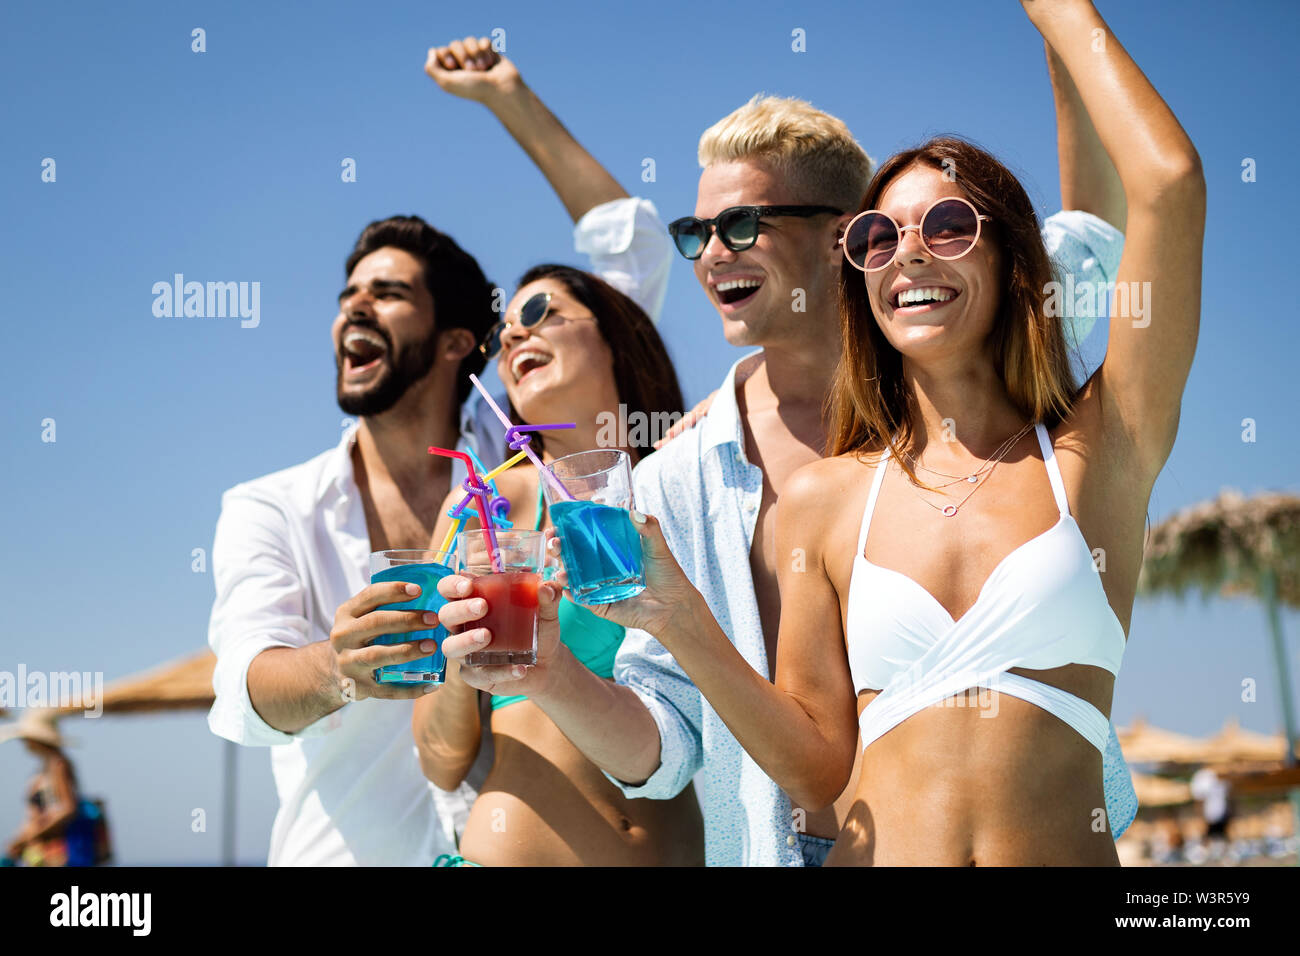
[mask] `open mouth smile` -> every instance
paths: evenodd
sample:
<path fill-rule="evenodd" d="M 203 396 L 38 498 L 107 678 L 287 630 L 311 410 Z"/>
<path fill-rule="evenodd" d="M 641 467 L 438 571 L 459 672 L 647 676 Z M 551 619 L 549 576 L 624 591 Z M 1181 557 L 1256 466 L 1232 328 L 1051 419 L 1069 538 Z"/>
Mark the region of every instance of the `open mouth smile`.
<path fill-rule="evenodd" d="M 896 314 L 905 317 L 927 313 L 941 308 L 958 297 L 960 293 L 955 289 L 944 286 L 917 286 L 903 289 L 892 296 L 890 300 Z"/>
<path fill-rule="evenodd" d="M 510 364 L 510 372 L 517 384 L 534 371 L 551 363 L 553 356 L 535 349 L 524 349 L 512 356 Z"/>
<path fill-rule="evenodd" d="M 386 358 L 388 351 L 387 343 L 378 333 L 372 330 L 354 326 L 344 334 L 342 343 L 343 359 L 343 371 L 346 376 L 357 376 L 377 368 Z"/>
<path fill-rule="evenodd" d="M 723 307 L 738 307 L 752 297 L 764 283 L 762 279 L 745 277 L 726 280 L 716 282 L 713 287 L 718 300 Z"/>

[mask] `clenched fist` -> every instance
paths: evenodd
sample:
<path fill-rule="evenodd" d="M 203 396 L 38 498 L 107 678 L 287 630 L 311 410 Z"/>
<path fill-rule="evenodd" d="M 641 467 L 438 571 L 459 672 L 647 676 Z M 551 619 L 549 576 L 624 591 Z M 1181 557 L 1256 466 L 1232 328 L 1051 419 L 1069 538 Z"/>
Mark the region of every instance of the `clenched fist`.
<path fill-rule="evenodd" d="M 453 41 L 447 46 L 430 48 L 424 70 L 444 91 L 478 102 L 487 103 L 495 97 L 513 91 L 521 81 L 518 71 L 509 60 L 495 51 L 486 37 L 467 37 L 462 40 Z"/>

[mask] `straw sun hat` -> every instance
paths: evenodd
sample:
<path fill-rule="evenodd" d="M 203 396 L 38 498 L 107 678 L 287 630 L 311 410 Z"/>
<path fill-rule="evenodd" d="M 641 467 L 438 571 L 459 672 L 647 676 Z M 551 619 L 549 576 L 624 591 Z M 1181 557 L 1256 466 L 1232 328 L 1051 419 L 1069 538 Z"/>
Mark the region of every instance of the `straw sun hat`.
<path fill-rule="evenodd" d="M 19 719 L 0 727 L 0 743 L 13 739 L 18 739 L 36 742 L 58 749 L 62 749 L 74 742 L 60 734 L 57 724 L 57 719 L 52 714 L 38 710 L 29 710 L 23 712 Z"/>

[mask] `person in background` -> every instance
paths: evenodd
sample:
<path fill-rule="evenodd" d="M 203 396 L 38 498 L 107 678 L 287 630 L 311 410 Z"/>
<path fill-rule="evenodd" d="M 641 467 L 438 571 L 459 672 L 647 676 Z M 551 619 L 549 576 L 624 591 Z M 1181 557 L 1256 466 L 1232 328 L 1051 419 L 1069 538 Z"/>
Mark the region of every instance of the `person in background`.
<path fill-rule="evenodd" d="M 73 764 L 64 751 L 65 743 L 55 723 L 26 713 L 18 723 L 8 730 L 7 737 L 23 740 L 28 752 L 40 761 L 40 767 L 28 784 L 26 791 L 26 816 L 21 828 L 8 840 L 6 857 L 30 866 L 91 866 L 97 863 L 95 820 L 99 810 L 81 799 Z"/>
<path fill-rule="evenodd" d="M 1213 767 L 1206 766 L 1198 769 L 1193 775 L 1189 784 L 1192 797 L 1201 804 L 1201 812 L 1206 825 L 1205 841 L 1223 843 L 1228 840 L 1228 827 L 1232 818 L 1231 787 L 1229 781 L 1219 776 Z"/>

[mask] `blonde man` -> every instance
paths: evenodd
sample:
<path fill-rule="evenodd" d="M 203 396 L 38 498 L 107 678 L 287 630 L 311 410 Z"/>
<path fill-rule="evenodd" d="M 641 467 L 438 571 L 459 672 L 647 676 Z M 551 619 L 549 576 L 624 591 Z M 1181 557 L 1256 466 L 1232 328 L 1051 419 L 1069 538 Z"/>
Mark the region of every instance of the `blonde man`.
<path fill-rule="evenodd" d="M 758 96 L 704 132 L 699 145 L 700 177 L 695 215 L 674 221 L 669 230 L 722 321 L 730 344 L 760 349 L 734 363 L 703 422 L 640 463 L 634 476 L 638 508 L 659 518 L 669 546 L 741 657 L 770 680 L 775 670 L 779 616 L 777 562 L 799 558 L 775 552 L 775 507 L 787 479 L 795 470 L 820 458 L 828 438 L 822 412 L 841 350 L 836 291 L 841 259 L 839 236 L 864 196 L 874 165 L 843 122 L 800 100 Z M 709 865 L 819 865 L 832 844 L 846 805 L 809 813 L 794 805 L 742 748 L 685 671 L 651 634 L 630 628 L 617 658 L 614 684 L 592 678 L 557 640 L 557 627 L 544 627 L 538 664 L 531 668 L 481 668 L 461 672 L 484 689 L 503 682 L 530 696 L 592 761 L 628 795 L 670 800 L 694 778 L 706 826 L 706 860 Z M 1097 212 L 1060 213 L 1048 220 L 1044 235 L 1060 266 L 1084 278 L 1102 281 L 1118 262 L 1123 236 L 1098 215 L 1122 225 L 1123 206 L 1116 179 L 1074 92 L 1053 71 L 1062 158 L 1062 193 L 1067 208 Z M 1136 805 L 1112 730 L 1112 750 L 1119 762 L 1110 819 L 1127 821 Z M 464 601 L 444 606 L 442 618 L 448 624 L 470 623 L 480 616 Z M 469 651 L 466 634 L 444 643 L 449 658 Z M 446 597 L 460 596 L 457 579 L 447 578 Z"/>

